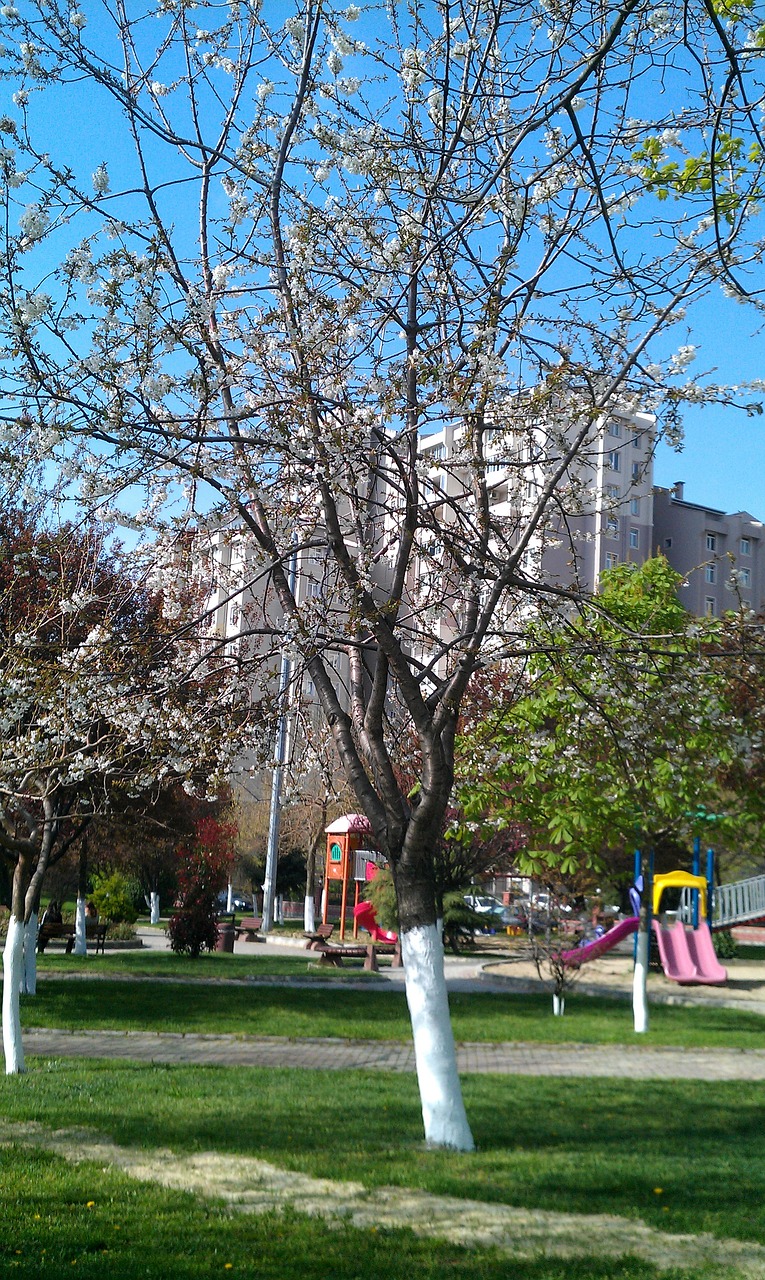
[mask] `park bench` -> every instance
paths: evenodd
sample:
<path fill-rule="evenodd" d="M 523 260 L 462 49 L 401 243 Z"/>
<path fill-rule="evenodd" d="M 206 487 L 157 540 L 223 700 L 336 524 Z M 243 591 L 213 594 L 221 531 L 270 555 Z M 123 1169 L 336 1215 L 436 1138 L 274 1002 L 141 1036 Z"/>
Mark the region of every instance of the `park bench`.
<path fill-rule="evenodd" d="M 393 956 L 393 967 L 401 967 L 401 956 L 399 944 L 385 944 L 370 942 L 365 944 L 337 945 L 325 945 L 314 947 L 319 953 L 319 964 L 328 966 L 341 967 L 344 959 L 355 958 L 364 958 L 364 970 L 378 973 L 379 969 L 377 958 L 379 954 L 389 954 Z"/>
<path fill-rule="evenodd" d="M 306 933 L 306 948 L 310 950 L 322 950 L 326 945 L 334 930 L 334 924 L 326 923 L 328 924 L 320 924 L 315 931 Z"/>
<path fill-rule="evenodd" d="M 38 953 L 43 953 L 48 942 L 52 939 L 66 940 L 66 954 L 72 954 L 76 937 L 75 926 L 71 923 L 45 922 L 38 929 L 37 948 Z M 104 954 L 107 925 L 94 920 L 88 920 L 85 925 L 86 943 L 94 942 L 94 948 L 95 954 Z"/>
<path fill-rule="evenodd" d="M 244 917 L 235 926 L 236 938 L 244 936 L 246 940 L 254 942 L 258 940 L 258 935 L 262 925 L 262 917 Z"/>

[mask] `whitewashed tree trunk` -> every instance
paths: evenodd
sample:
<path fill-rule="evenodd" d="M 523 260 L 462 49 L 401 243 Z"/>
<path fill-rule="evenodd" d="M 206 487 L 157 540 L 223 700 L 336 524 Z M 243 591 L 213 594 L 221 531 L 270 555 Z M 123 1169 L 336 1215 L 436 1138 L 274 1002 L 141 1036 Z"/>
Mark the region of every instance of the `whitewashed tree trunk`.
<path fill-rule="evenodd" d="M 21 984 L 21 994 L 36 995 L 37 954 L 38 920 L 37 912 L 33 912 L 24 927 L 23 952 L 23 966 Z"/>
<path fill-rule="evenodd" d="M 160 901 L 158 892 L 152 891 L 150 894 L 150 923 L 153 925 L 158 925 L 160 920 Z"/>
<path fill-rule="evenodd" d="M 475 1148 L 465 1112 L 457 1069 L 455 1048 L 450 1019 L 444 969 L 444 955 L 441 933 L 437 925 L 425 925 L 403 932 L 401 940 L 407 998 L 412 1026 L 416 1064 L 426 1142 L 469 1152 Z"/>
<path fill-rule="evenodd" d="M 315 918 L 315 903 L 313 895 L 306 894 L 304 901 L 304 928 L 305 932 L 310 933 L 314 932 L 316 927 Z"/>
<path fill-rule="evenodd" d="M 229 914 L 232 912 L 233 908 L 232 901 L 233 891 L 233 887 L 230 881 L 227 886 L 227 896 L 226 913 Z"/>
<path fill-rule="evenodd" d="M 647 929 L 641 929 L 637 935 L 637 945 L 633 979 L 633 1002 L 634 1032 L 639 1033 L 644 1033 L 648 1031 L 647 979 L 649 954 L 649 934 Z"/>
<path fill-rule="evenodd" d="M 86 926 L 86 901 L 84 897 L 78 896 L 76 905 L 75 926 L 75 939 L 73 949 L 73 954 L 80 956 L 87 955 Z"/>
<path fill-rule="evenodd" d="M 565 997 L 554 992 L 552 998 L 554 1016 L 563 1016 L 565 1011 Z"/>
<path fill-rule="evenodd" d="M 6 941 L 3 956 L 3 972 L 4 976 L 2 1016 L 3 1042 L 6 1070 L 6 1074 L 19 1074 L 25 1071 L 20 1018 L 20 989 L 22 977 L 24 954 L 24 922 L 13 915 L 9 919 Z"/>

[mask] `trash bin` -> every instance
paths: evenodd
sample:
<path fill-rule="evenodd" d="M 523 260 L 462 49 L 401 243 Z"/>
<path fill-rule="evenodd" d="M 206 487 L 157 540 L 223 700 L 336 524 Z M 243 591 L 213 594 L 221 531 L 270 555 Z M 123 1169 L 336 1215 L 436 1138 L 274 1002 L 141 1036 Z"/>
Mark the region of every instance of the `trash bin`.
<path fill-rule="evenodd" d="M 235 929 L 233 921 L 222 921 L 217 923 L 217 933 L 216 952 L 234 953 Z"/>

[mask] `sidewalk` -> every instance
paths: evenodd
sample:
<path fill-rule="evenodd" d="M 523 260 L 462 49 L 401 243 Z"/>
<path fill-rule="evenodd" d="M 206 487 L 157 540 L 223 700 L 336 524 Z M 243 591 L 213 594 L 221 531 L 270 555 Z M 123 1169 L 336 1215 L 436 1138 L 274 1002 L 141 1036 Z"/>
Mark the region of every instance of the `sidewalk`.
<path fill-rule="evenodd" d="M 275 1067 L 335 1071 L 355 1069 L 414 1072 L 414 1059 L 410 1043 L 320 1039 L 298 1039 L 107 1031 L 72 1032 L 30 1028 L 23 1033 L 25 1054 L 50 1057 L 107 1058 L 168 1064 Z M 456 1046 L 460 1073 L 576 1077 L 611 1077 L 637 1079 L 677 1079 L 765 1081 L 765 1050 L 688 1050 L 669 1047 L 567 1045 L 466 1043 Z"/>

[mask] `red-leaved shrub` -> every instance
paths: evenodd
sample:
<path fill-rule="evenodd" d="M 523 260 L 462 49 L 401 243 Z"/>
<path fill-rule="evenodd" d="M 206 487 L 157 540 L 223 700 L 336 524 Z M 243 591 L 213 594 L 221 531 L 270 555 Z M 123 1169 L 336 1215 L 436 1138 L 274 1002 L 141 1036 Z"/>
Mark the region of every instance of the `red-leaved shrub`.
<path fill-rule="evenodd" d="M 179 848 L 178 894 L 175 912 L 169 921 L 168 930 L 172 950 L 196 958 L 202 950 L 214 950 L 217 942 L 217 898 L 227 884 L 233 853 L 233 845 L 236 829 L 230 824 L 222 823 L 213 818 L 202 818 L 196 825 L 193 846 Z"/>

